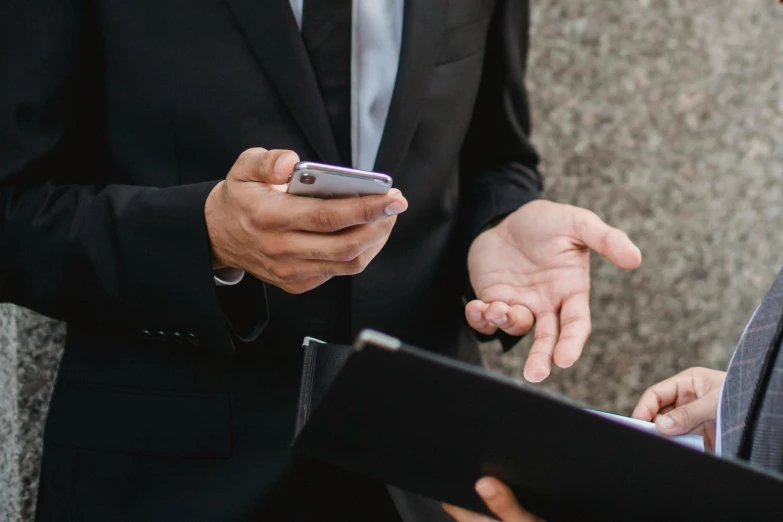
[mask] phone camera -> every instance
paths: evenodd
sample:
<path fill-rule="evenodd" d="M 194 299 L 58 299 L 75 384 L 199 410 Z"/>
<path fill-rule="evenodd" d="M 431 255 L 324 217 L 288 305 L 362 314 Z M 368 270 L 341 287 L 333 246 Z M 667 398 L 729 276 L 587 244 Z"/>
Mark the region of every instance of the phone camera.
<path fill-rule="evenodd" d="M 302 184 L 309 185 L 313 185 L 316 181 L 316 177 L 310 174 L 301 174 L 299 179 Z"/>

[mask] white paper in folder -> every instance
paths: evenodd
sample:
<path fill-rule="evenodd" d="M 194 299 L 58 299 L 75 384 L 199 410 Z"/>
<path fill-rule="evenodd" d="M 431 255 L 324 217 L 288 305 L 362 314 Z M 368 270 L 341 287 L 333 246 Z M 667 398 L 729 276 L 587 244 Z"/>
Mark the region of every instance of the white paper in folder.
<path fill-rule="evenodd" d="M 661 433 L 653 423 L 614 414 L 593 410 L 587 410 L 593 413 L 618 423 L 622 424 L 666 438 L 683 445 L 702 452 L 704 451 L 704 443 L 702 436 L 691 434 L 676 436 L 667 436 Z"/>

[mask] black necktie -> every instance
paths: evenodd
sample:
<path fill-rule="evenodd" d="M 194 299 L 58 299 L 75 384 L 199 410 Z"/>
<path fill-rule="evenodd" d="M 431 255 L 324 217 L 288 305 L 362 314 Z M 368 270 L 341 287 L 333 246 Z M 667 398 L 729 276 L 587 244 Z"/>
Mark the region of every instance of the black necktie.
<path fill-rule="evenodd" d="M 350 131 L 351 127 L 351 54 L 352 0 L 304 0 L 302 20 L 302 35 L 328 116 L 343 166 L 352 166 Z M 300 305 L 303 310 L 309 310 L 311 335 L 328 342 L 346 344 L 352 343 L 351 304 L 351 288 L 349 277 L 334 277 L 325 284 L 299 297 Z"/>
<path fill-rule="evenodd" d="M 352 163 L 351 142 L 351 47 L 352 13 L 352 0 L 304 0 L 302 23 L 302 35 L 326 109 L 343 164 L 349 167 Z"/>

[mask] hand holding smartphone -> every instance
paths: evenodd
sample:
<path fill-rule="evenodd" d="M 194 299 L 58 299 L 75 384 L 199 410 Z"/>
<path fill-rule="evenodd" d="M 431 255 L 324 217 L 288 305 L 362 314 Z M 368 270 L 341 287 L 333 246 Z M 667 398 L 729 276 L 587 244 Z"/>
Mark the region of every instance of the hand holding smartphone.
<path fill-rule="evenodd" d="M 230 267 L 246 271 L 266 283 L 293 294 L 298 294 L 312 290 L 335 276 L 355 275 L 363 271 L 384 246 L 394 226 L 397 216 L 407 209 L 407 201 L 399 191 L 389 189 L 392 181 L 386 176 L 300 162 L 294 151 L 253 148 L 242 153 L 224 180 L 214 186 L 205 203 L 204 213 L 215 268 Z M 283 193 L 286 181 L 290 183 L 289 193 L 312 197 L 291 197 Z M 274 190 L 259 190 L 258 184 L 266 184 Z M 369 197 L 350 197 L 375 193 Z"/>
<path fill-rule="evenodd" d="M 388 193 L 392 185 L 392 178 L 385 174 L 366 171 L 312 162 L 300 162 L 295 165 L 293 174 L 289 181 L 288 193 L 301 196 L 329 199 L 358 197 L 372 195 L 384 195 Z"/>

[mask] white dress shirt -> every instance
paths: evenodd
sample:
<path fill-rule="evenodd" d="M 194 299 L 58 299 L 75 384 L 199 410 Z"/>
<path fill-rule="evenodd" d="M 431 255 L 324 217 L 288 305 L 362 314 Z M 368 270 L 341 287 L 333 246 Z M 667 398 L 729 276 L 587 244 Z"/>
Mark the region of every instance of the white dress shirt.
<path fill-rule="evenodd" d="M 353 167 L 365 170 L 373 170 L 374 165 L 387 117 L 397 74 L 402 36 L 404 0 L 354 0 L 352 20 L 351 79 L 351 142 Z M 243 271 L 230 268 L 215 271 L 215 281 L 218 286 L 238 284 L 244 275 Z M 303 2 L 316 0 L 288 0 L 300 30 L 302 21 Z"/>

